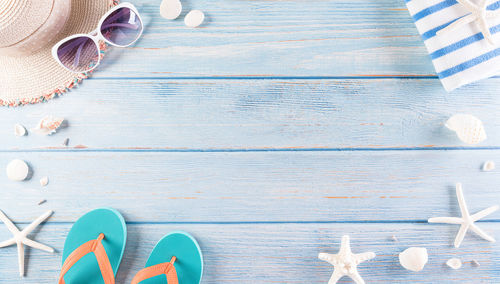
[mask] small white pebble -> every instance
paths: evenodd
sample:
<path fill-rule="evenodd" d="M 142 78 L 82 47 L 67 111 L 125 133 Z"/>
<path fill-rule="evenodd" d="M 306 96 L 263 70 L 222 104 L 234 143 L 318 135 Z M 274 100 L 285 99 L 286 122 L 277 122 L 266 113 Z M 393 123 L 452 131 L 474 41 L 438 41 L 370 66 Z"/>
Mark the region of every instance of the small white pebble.
<path fill-rule="evenodd" d="M 43 186 L 47 186 L 49 182 L 49 181 L 48 177 L 44 177 L 40 179 L 40 185 Z"/>
<path fill-rule="evenodd" d="M 186 15 L 184 21 L 186 26 L 194 28 L 199 26 L 203 23 L 205 16 L 203 12 L 199 10 L 192 10 Z"/>
<path fill-rule="evenodd" d="M 160 6 L 160 13 L 163 18 L 171 20 L 178 18 L 182 11 L 182 5 L 181 1 L 177 0 L 163 0 Z"/>
<path fill-rule="evenodd" d="M 17 136 L 25 136 L 27 134 L 27 130 L 26 129 L 23 125 L 19 124 L 15 124 L 14 129 L 14 134 Z"/>
<path fill-rule="evenodd" d="M 17 181 L 22 181 L 26 179 L 28 177 L 29 173 L 29 167 L 26 162 L 23 161 L 19 159 L 13 159 L 7 166 L 6 170 L 7 176 L 10 180 Z"/>
<path fill-rule="evenodd" d="M 62 146 L 63 145 L 64 146 L 68 146 L 69 144 L 69 138 L 66 138 L 63 142 Z"/>
<path fill-rule="evenodd" d="M 471 263 L 473 266 L 478 267 L 480 266 L 480 263 L 476 260 L 472 260 Z"/>
<path fill-rule="evenodd" d="M 449 266 L 449 267 L 456 270 L 457 269 L 461 268 L 462 266 L 462 261 L 460 259 L 456 258 L 452 258 L 450 259 L 445 263 Z"/>
<path fill-rule="evenodd" d="M 38 203 L 38 205 L 40 205 L 44 204 L 47 200 L 43 199 L 44 200 L 40 200 Z"/>
<path fill-rule="evenodd" d="M 482 169 L 484 171 L 491 171 L 495 169 L 495 162 L 491 161 L 487 161 L 483 164 Z"/>

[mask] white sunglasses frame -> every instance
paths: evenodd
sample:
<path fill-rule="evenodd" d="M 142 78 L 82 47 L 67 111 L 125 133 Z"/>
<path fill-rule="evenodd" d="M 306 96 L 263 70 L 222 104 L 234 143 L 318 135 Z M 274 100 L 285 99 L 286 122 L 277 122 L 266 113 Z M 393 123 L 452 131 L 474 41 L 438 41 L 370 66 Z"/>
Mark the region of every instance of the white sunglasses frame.
<path fill-rule="evenodd" d="M 112 8 L 102 16 L 96 29 L 88 34 L 76 34 L 66 37 L 55 44 L 52 48 L 52 55 L 55 60 L 63 67 L 67 70 L 74 73 L 84 73 L 89 72 L 93 70 L 100 64 L 101 60 L 101 56 L 99 54 L 97 63 L 93 66 L 87 70 L 80 72 L 67 68 L 60 60 L 58 56 L 57 52 L 60 46 L 70 40 L 80 37 L 88 37 L 93 41 L 96 46 L 98 51 L 100 52 L 99 41 L 103 41 L 113 46 L 120 47 L 127 47 L 133 45 L 141 37 L 144 30 L 144 25 L 141 17 L 136 7 L 132 3 L 124 2 L 117 5 Z M 101 32 L 101 27 L 105 19 L 111 14 L 121 8 L 128 8 L 132 10 L 136 15 L 141 23 L 141 29 L 136 39 L 132 42 L 126 45 L 119 45 L 111 42 L 104 37 Z"/>

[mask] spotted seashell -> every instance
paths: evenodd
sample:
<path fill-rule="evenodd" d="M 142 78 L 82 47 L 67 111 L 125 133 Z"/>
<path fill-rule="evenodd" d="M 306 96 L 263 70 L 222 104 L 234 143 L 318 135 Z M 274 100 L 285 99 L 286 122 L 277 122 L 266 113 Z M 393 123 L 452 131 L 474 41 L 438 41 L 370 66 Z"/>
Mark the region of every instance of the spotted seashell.
<path fill-rule="evenodd" d="M 477 144 L 483 141 L 487 138 L 485 130 L 482 121 L 474 116 L 466 114 L 457 114 L 448 119 L 445 126 L 451 130 L 455 131 L 459 139 L 465 143 L 470 144 Z"/>

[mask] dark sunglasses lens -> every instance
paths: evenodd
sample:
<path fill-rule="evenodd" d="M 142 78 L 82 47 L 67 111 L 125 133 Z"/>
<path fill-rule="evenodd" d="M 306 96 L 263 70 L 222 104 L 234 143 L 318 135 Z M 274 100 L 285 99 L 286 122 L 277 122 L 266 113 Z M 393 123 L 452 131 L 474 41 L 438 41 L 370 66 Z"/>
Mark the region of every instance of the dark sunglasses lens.
<path fill-rule="evenodd" d="M 124 7 L 118 9 L 109 15 L 103 22 L 101 28 L 101 32 L 104 37 L 110 42 L 116 45 L 121 46 L 125 46 L 129 45 L 135 41 L 140 36 L 143 27 L 141 22 L 138 16 L 134 11 L 129 8 Z"/>
<path fill-rule="evenodd" d="M 67 41 L 58 47 L 57 54 L 60 61 L 65 67 L 72 71 L 81 73 L 90 70 L 98 63 L 99 57 L 99 52 L 98 48 L 96 44 L 91 38 L 87 37 L 78 37 Z"/>

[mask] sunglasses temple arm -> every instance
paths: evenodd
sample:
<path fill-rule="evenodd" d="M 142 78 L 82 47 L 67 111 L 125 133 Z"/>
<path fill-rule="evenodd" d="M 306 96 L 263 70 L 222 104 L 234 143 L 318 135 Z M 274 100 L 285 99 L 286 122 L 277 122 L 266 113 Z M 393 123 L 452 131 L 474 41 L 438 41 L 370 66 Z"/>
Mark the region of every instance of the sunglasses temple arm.
<path fill-rule="evenodd" d="M 101 28 L 105 29 L 113 27 L 121 27 L 133 29 L 135 30 L 139 28 L 139 26 L 138 25 L 123 23 L 114 23 L 116 24 L 103 25 L 103 27 Z"/>
<path fill-rule="evenodd" d="M 81 52 L 85 44 L 86 43 L 81 43 L 77 50 L 77 52 L 76 52 L 74 61 L 73 65 L 74 67 L 78 66 L 78 65 L 80 58 Z"/>
<path fill-rule="evenodd" d="M 121 9 L 120 11 L 111 17 L 106 18 L 104 21 L 105 22 L 112 22 L 121 17 L 125 15 L 125 13 L 129 10 L 125 9 Z M 131 10 L 130 10 L 130 11 L 134 12 Z"/>
<path fill-rule="evenodd" d="M 69 50 L 71 50 L 85 42 L 88 39 L 86 38 L 81 38 L 76 40 L 75 40 L 64 46 L 58 49 L 61 52 L 65 52 Z"/>

